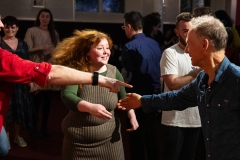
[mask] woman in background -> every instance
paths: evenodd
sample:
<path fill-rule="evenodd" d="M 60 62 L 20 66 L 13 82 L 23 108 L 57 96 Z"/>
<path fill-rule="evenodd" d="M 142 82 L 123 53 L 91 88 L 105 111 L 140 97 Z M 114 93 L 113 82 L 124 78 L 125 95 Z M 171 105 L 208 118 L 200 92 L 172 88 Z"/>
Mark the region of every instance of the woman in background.
<path fill-rule="evenodd" d="M 44 8 L 39 11 L 36 19 L 34 27 L 28 29 L 25 35 L 25 39 L 24 39 L 27 43 L 29 48 L 30 56 L 30 60 L 34 61 L 35 62 L 49 62 L 50 59 L 52 55 L 54 49 L 59 42 L 59 36 L 55 29 L 54 28 L 53 17 L 51 11 L 48 9 Z M 52 92 L 49 90 L 42 90 L 40 91 L 35 93 L 34 98 L 34 102 L 37 112 L 43 100 L 42 115 L 41 132 L 43 136 L 48 136 L 49 132 L 47 126 L 51 105 L 51 96 Z M 39 135 L 34 133 L 38 132 L 37 131 L 37 120 L 36 120 L 35 127 L 34 131 L 30 132 L 30 134 L 35 135 Z"/>
<path fill-rule="evenodd" d="M 5 119 L 5 126 L 8 137 L 9 137 L 9 127 L 10 123 L 14 122 L 14 131 L 15 133 L 14 138 L 14 142 L 18 144 L 21 147 L 25 147 L 28 145 L 27 144 L 21 136 L 21 129 L 32 129 L 33 127 L 33 117 L 36 116 L 33 104 L 31 97 L 29 93 L 30 88 L 28 84 L 23 84 L 15 83 L 14 86 L 12 97 L 10 103 Z M 24 59 L 30 59 L 28 49 L 26 42 L 16 37 L 19 27 L 19 23 L 17 19 L 15 17 L 11 16 L 6 16 L 2 21 L 4 25 L 3 32 L 4 30 L 4 37 L 1 38 L 0 43 L 0 47 L 9 51 L 15 54 Z"/>
<path fill-rule="evenodd" d="M 118 160 L 124 160 L 124 154 L 119 119 L 114 112 L 118 100 L 126 96 L 125 88 L 121 86 L 121 91 L 118 93 L 109 93 L 107 89 L 103 89 L 92 85 L 76 85 L 64 86 L 61 92 L 61 96 L 64 103 L 70 110 L 68 114 L 64 119 L 62 123 L 62 129 L 64 134 L 63 147 L 63 153 L 62 155 L 64 160 L 83 160 L 88 159 L 101 160 L 105 159 Z M 107 64 L 110 56 L 110 50 L 112 46 L 112 41 L 109 36 L 101 32 L 94 30 L 84 30 L 82 31 L 75 31 L 73 36 L 64 40 L 63 42 L 58 45 L 53 56 L 53 62 L 57 64 L 67 66 L 78 70 L 90 72 L 95 72 L 95 76 L 99 74 L 108 77 L 115 78 L 122 81 L 124 81 L 120 73 L 115 66 Z M 134 110 L 128 110 L 128 116 L 132 124 L 132 128 L 126 131 L 132 131 L 138 129 L 138 123 L 135 116 Z"/>

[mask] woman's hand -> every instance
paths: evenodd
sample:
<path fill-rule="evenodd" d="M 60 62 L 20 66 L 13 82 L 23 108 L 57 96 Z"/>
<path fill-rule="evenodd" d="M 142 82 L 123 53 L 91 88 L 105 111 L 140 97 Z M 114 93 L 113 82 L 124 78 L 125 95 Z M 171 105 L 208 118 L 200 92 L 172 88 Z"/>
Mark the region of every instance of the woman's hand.
<path fill-rule="evenodd" d="M 44 55 L 52 54 L 54 49 L 54 46 L 52 45 L 46 45 L 42 47 L 42 48 Z"/>
<path fill-rule="evenodd" d="M 130 124 L 132 125 L 132 128 L 125 130 L 129 132 L 134 131 L 139 127 L 138 121 L 137 121 L 135 113 L 133 109 L 132 109 L 128 111 L 128 116 L 130 120 Z"/>
<path fill-rule="evenodd" d="M 112 118 L 112 114 L 108 111 L 106 109 L 103 105 L 99 104 L 97 104 L 91 103 L 83 100 L 79 102 L 77 108 L 78 106 L 78 110 L 82 112 L 87 112 L 94 116 L 104 120 L 107 120 Z"/>

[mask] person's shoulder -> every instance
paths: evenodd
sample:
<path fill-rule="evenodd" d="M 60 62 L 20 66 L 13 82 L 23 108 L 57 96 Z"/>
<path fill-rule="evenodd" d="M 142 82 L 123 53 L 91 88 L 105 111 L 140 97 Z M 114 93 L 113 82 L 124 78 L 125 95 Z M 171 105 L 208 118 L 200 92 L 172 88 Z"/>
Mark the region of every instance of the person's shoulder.
<path fill-rule="evenodd" d="M 27 32 L 31 34 L 38 33 L 39 31 L 39 27 L 31 27 L 27 29 Z"/>
<path fill-rule="evenodd" d="M 157 43 L 157 41 L 152 38 L 147 36 L 143 33 L 142 34 L 138 34 L 140 35 L 138 39 L 141 41 L 146 41 L 144 42 L 148 41 L 147 42 Z"/>
<path fill-rule="evenodd" d="M 139 42 L 135 39 L 134 39 L 130 41 L 125 44 L 124 47 L 128 48 L 127 49 L 136 47 L 138 44 L 137 42 Z"/>
<path fill-rule="evenodd" d="M 39 30 L 39 27 L 34 27 L 36 26 L 28 28 L 28 30 L 32 31 L 33 30 Z"/>
<path fill-rule="evenodd" d="M 164 52 L 173 52 L 177 53 L 178 47 L 178 45 L 176 44 L 173 45 L 165 49 Z"/>
<path fill-rule="evenodd" d="M 107 68 L 116 68 L 116 66 L 110 64 L 106 64 Z"/>
<path fill-rule="evenodd" d="M 159 44 L 155 39 L 148 37 L 146 37 L 146 40 L 150 43 L 154 45 L 159 46 Z"/>
<path fill-rule="evenodd" d="M 137 43 L 137 44 L 142 42 L 147 39 L 149 38 L 147 37 L 146 37 L 144 33 L 138 33 L 133 35 L 128 43 Z"/>
<path fill-rule="evenodd" d="M 116 66 L 110 64 L 106 64 L 107 68 L 107 71 L 108 75 L 116 75 L 117 68 L 116 67 Z"/>
<path fill-rule="evenodd" d="M 240 66 L 237 65 L 233 63 L 230 63 L 228 69 L 233 75 L 235 75 L 240 78 Z"/>
<path fill-rule="evenodd" d="M 136 34 L 130 41 L 125 44 L 125 47 L 128 48 L 140 48 L 138 47 L 142 46 L 140 47 L 149 46 L 150 43 L 151 45 L 152 46 L 159 46 L 159 50 L 160 48 L 160 47 L 158 43 L 154 39 L 147 37 L 143 34 Z"/>
<path fill-rule="evenodd" d="M 147 44 L 153 46 L 159 46 L 160 49 L 160 47 L 157 41 L 149 37 L 146 37 L 144 34 L 138 38 L 132 40 L 132 43 L 138 46 L 142 46 L 143 44 L 146 45 Z"/>

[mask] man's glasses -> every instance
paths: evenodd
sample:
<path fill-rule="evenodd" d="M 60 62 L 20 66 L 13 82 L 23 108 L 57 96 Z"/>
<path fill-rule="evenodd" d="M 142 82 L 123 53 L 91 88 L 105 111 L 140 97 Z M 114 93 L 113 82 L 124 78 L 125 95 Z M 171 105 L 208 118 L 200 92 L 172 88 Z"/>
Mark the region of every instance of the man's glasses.
<path fill-rule="evenodd" d="M 125 30 L 126 26 L 124 25 L 120 27 L 123 28 L 121 29 Z"/>

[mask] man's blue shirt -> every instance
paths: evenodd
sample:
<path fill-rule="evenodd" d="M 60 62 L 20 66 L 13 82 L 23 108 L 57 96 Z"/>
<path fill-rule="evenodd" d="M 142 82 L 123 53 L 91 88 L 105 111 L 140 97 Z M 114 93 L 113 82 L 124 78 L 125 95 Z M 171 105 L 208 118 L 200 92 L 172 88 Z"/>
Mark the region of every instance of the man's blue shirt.
<path fill-rule="evenodd" d="M 160 87 L 160 61 L 162 53 L 159 44 L 154 40 L 145 36 L 143 33 L 139 33 L 132 36 L 129 42 L 125 44 L 122 54 L 122 64 L 125 69 L 130 72 L 132 72 L 132 79 L 129 83 L 133 85 L 133 90 L 130 91 L 135 92 L 141 94 L 152 94 L 154 89 L 159 89 Z"/>
<path fill-rule="evenodd" d="M 218 69 L 215 78 L 209 86 L 208 83 L 208 76 L 203 70 L 193 82 L 183 87 L 181 90 L 177 91 L 169 92 L 157 95 L 147 95 L 142 97 L 142 107 L 143 111 L 148 113 L 157 110 L 183 110 L 189 107 L 198 106 L 201 119 L 203 133 L 205 141 L 206 151 L 206 156 L 207 160 L 235 160 L 240 159 L 240 67 L 233 64 L 225 57 Z"/>

